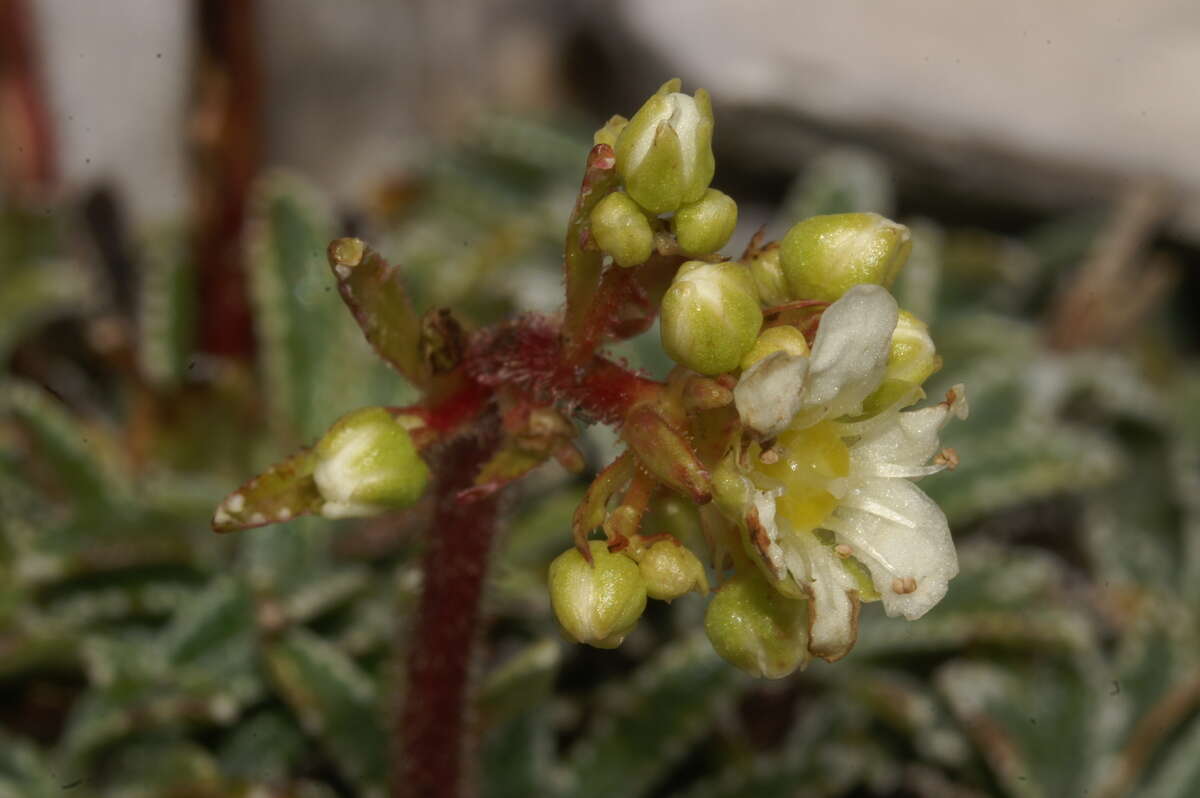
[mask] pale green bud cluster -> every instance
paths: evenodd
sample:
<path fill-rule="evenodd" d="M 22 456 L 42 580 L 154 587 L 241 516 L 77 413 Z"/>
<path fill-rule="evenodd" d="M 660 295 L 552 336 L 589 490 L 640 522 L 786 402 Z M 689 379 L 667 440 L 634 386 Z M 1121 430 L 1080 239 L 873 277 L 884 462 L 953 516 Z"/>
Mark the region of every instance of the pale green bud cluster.
<path fill-rule="evenodd" d="M 652 253 L 654 245 L 654 234 L 649 221 L 642 209 L 625 193 L 615 192 L 608 195 L 597 204 L 590 216 L 591 232 L 600 248 L 611 255 L 618 266 L 631 267 L 645 262 Z"/>
<path fill-rule="evenodd" d="M 671 219 L 671 227 L 680 248 L 685 255 L 695 256 L 715 252 L 727 244 L 736 227 L 738 212 L 736 202 L 727 195 L 709 187 L 698 201 L 682 206 Z"/>
<path fill-rule="evenodd" d="M 856 284 L 877 284 L 889 288 L 911 252 L 911 238 L 908 228 L 874 213 L 848 213 L 812 217 L 796 224 L 788 232 L 779 247 L 782 269 L 791 298 L 835 301 Z"/>
<path fill-rule="evenodd" d="M 806 601 L 786 597 L 769 586 L 754 569 L 743 569 L 721 586 L 708 606 L 705 618 L 705 628 L 710 641 L 717 653 L 730 663 L 751 675 L 774 679 L 787 676 L 808 661 L 808 610 Z"/>
<path fill-rule="evenodd" d="M 674 79 L 664 84 L 637 112 L 621 130 L 616 139 L 617 168 L 627 191 L 639 205 L 654 214 L 674 212 L 682 205 L 700 200 L 713 177 L 715 166 L 711 143 L 714 120 L 709 95 L 701 89 L 692 97 L 680 92 L 681 81 Z"/>
<path fill-rule="evenodd" d="M 679 364 L 705 375 L 716 375 L 735 369 L 757 339 L 763 318 L 756 289 L 745 266 L 735 262 L 713 263 L 690 261 L 681 266 L 663 299 L 661 309 L 661 339 L 666 353 Z"/>
<path fill-rule="evenodd" d="M 324 503 L 321 510 L 324 516 L 334 518 L 370 516 L 410 506 L 420 498 L 429 481 L 429 468 L 419 454 L 403 422 L 381 407 L 369 407 L 348 414 L 335 423 L 320 440 L 315 449 L 316 460 L 313 477 Z"/>
<path fill-rule="evenodd" d="M 941 367 L 941 362 L 926 324 L 911 313 L 901 310 L 892 337 L 884 380 L 878 389 L 865 400 L 863 410 L 867 413 L 878 412 L 909 395 Z"/>
<path fill-rule="evenodd" d="M 691 550 L 673 540 L 660 540 L 650 546 L 639 556 L 639 567 L 645 582 L 647 594 L 652 599 L 671 601 L 693 591 L 703 594 L 708 592 L 708 584 L 703 565 Z"/>
<path fill-rule="evenodd" d="M 593 541 L 588 544 L 593 560 L 590 564 L 576 548 L 569 549 L 551 563 L 549 571 L 550 597 L 555 614 L 566 635 L 575 641 L 601 648 L 617 648 L 634 627 L 644 611 L 647 598 L 646 583 L 637 563 L 627 556 L 610 552 L 605 542 Z"/>

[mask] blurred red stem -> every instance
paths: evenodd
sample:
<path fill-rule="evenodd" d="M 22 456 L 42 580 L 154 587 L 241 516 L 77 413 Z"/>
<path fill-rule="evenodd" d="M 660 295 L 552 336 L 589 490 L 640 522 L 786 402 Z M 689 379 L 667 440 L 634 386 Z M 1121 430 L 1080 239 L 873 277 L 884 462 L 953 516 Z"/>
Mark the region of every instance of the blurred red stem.
<path fill-rule="evenodd" d="M 255 4 L 249 0 L 196 0 L 194 6 L 199 34 L 195 84 L 195 99 L 190 127 L 193 138 L 196 227 L 195 253 L 199 272 L 200 306 L 205 309 L 200 319 L 200 345 L 205 352 L 248 359 L 253 352 L 253 334 L 243 253 L 243 235 L 247 205 L 253 181 L 259 169 L 262 132 L 260 109 L 260 67 L 256 43 L 260 41 Z"/>
<path fill-rule="evenodd" d="M 475 475 L 496 449 L 497 435 L 494 426 L 490 433 L 464 436 L 450 445 L 439 460 L 433 524 L 424 557 L 423 586 L 416 621 L 409 642 L 405 696 L 394 714 L 392 795 L 398 798 L 454 798 L 475 793 L 469 746 L 469 689 L 481 614 L 481 598 L 497 516 L 498 495 L 491 495 L 470 503 L 458 500 L 457 493 L 471 485 Z"/>
<path fill-rule="evenodd" d="M 0 176 L 11 176 L 14 186 L 35 196 L 52 186 L 57 176 L 56 148 L 42 78 L 38 68 L 33 19 L 25 0 L 0 0 L 0 148 Z"/>

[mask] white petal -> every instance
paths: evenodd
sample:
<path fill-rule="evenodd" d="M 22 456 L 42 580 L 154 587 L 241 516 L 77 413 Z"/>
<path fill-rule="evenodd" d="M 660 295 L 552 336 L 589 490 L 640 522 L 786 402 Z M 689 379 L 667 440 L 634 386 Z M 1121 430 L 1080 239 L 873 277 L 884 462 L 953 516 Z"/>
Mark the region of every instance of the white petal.
<path fill-rule="evenodd" d="M 897 412 L 890 416 L 891 423 L 872 425 L 851 449 L 852 472 L 899 476 L 904 474 L 899 471 L 888 472 L 885 465 L 913 468 L 923 467 L 940 448 L 939 433 L 952 416 L 965 417 L 965 393 L 961 385 L 952 389 L 953 400 L 918 410 Z M 924 473 L 917 469 L 910 475 L 918 476 Z M 845 435 L 845 429 L 838 431 Z"/>
<path fill-rule="evenodd" d="M 939 507 L 912 483 L 902 479 L 874 479 L 865 481 L 852 494 L 856 501 L 843 503 L 825 525 L 836 532 L 839 541 L 851 545 L 855 556 L 868 567 L 888 615 L 902 615 L 911 620 L 919 618 L 944 596 L 950 579 L 958 573 L 957 558 L 945 516 Z M 886 509 L 885 513 L 851 508 L 848 503 Z"/>
<path fill-rule="evenodd" d="M 796 582 L 810 594 L 809 611 L 809 652 L 832 662 L 848 653 L 856 641 L 859 604 L 855 580 L 845 569 L 831 547 L 823 544 L 810 532 L 784 534 L 781 541 L 789 570 Z"/>
<path fill-rule="evenodd" d="M 804 355 L 793 355 L 784 351 L 777 351 L 754 364 L 742 374 L 734 390 L 735 405 L 743 424 L 764 436 L 773 436 L 785 429 L 800 409 L 804 382 L 808 369 L 809 357 Z"/>
<path fill-rule="evenodd" d="M 767 491 L 755 490 L 753 494 L 753 503 L 757 516 L 758 522 L 766 533 L 769 543 L 766 551 L 761 553 L 778 576 L 785 571 L 783 551 L 779 544 L 780 532 L 775 520 L 777 491 Z"/>
<path fill-rule="evenodd" d="M 883 287 L 874 285 L 857 285 L 828 307 L 822 316 L 812 353 L 803 404 L 807 408 L 821 407 L 826 415 L 836 417 L 860 411 L 863 400 L 879 386 L 885 373 L 891 338 L 897 322 L 898 309 L 895 301 Z"/>

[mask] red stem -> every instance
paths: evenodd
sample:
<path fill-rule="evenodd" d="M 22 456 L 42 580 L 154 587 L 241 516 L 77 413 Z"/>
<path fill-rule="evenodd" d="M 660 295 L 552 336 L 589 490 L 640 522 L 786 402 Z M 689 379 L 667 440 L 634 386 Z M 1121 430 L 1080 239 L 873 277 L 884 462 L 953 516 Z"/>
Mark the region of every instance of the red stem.
<path fill-rule="evenodd" d="M 193 0 L 199 36 L 191 127 L 193 142 L 196 207 L 195 255 L 199 272 L 199 301 L 205 312 L 200 317 L 200 347 L 208 353 L 246 359 L 253 353 L 254 341 L 243 254 L 244 223 L 252 184 L 260 166 L 262 129 L 258 45 L 261 33 L 258 29 L 256 3 L 246 0 Z"/>
<path fill-rule="evenodd" d="M 0 0 L 0 176 L 7 172 L 16 188 L 35 196 L 54 185 L 57 171 L 55 142 L 42 79 L 38 67 L 33 21 L 28 4 L 23 0 Z"/>
<path fill-rule="evenodd" d="M 395 715 L 400 724 L 393 732 L 393 797 L 448 798 L 474 794 L 474 778 L 466 739 L 469 711 L 468 691 L 481 612 L 481 599 L 497 514 L 498 496 L 492 495 L 470 503 L 458 500 L 457 493 L 470 486 L 477 471 L 495 450 L 498 436 L 494 424 L 492 433 L 465 436 L 450 444 L 440 460 L 435 515 L 424 558 L 424 583 L 416 620 L 410 641 L 405 699 Z"/>

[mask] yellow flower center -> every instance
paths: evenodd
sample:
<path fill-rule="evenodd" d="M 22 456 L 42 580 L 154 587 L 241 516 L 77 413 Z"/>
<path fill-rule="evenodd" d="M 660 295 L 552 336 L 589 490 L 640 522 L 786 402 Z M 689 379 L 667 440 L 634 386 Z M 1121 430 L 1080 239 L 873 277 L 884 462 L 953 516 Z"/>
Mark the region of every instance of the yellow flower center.
<path fill-rule="evenodd" d="M 850 463 L 849 451 L 830 421 L 825 421 L 802 429 L 788 429 L 779 435 L 774 450 L 779 459 L 772 463 L 758 463 L 755 470 L 776 484 L 771 484 L 766 480 L 755 480 L 759 489 L 767 489 L 781 484 L 783 492 L 776 502 L 777 515 L 788 520 L 795 530 L 811 530 L 817 528 L 836 507 L 838 500 L 829 490 L 831 481 L 848 476 Z"/>

